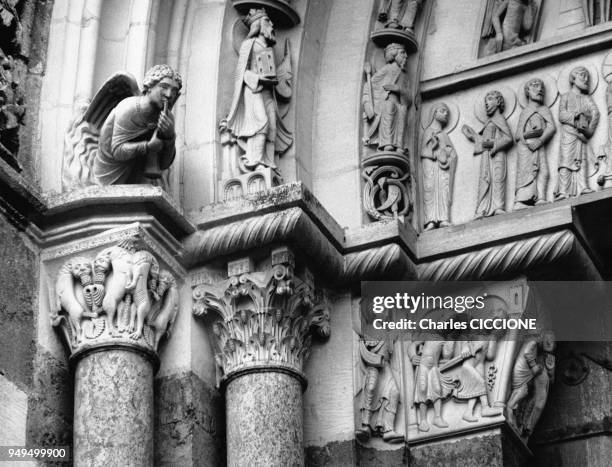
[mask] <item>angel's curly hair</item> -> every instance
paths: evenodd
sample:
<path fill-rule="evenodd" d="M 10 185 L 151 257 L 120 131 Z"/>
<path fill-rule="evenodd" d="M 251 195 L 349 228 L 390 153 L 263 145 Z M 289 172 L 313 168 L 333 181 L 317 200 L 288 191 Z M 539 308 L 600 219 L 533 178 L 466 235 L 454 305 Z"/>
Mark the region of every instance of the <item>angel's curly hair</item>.
<path fill-rule="evenodd" d="M 144 78 L 143 83 L 143 94 L 147 94 L 150 90 L 152 88 L 164 78 L 170 78 L 176 81 L 179 91 L 182 87 L 182 79 L 179 73 L 172 68 L 168 65 L 164 64 L 159 64 L 161 65 L 156 65 L 149 69 Z"/>

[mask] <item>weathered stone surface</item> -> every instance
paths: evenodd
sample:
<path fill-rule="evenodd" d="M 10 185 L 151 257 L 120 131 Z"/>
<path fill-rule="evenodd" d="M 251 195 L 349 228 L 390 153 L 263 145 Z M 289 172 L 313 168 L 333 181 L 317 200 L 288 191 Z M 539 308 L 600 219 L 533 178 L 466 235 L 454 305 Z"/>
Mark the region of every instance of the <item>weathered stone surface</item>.
<path fill-rule="evenodd" d="M 396 467 L 408 465 L 407 450 L 403 448 L 386 451 L 368 448 L 358 445 L 357 458 L 357 464 L 361 467 L 373 467 L 375 466 Z"/>
<path fill-rule="evenodd" d="M 49 447 L 72 446 L 73 387 L 72 378 L 66 363 L 55 358 L 43 348 L 39 347 L 34 363 L 33 387 L 28 399 L 27 446 L 42 446 Z"/>
<path fill-rule="evenodd" d="M 612 374 L 606 366 L 612 359 L 612 343 L 599 342 L 583 343 L 566 343 L 559 344 L 558 355 L 558 368 L 555 375 L 555 381 L 550 391 L 548 402 L 532 439 L 531 448 L 534 453 L 534 463 L 546 466 L 560 465 L 561 461 L 566 465 L 606 465 L 601 459 L 608 459 L 612 450 L 612 442 L 609 435 L 612 428 Z"/>
<path fill-rule="evenodd" d="M 265 372 L 252 373 L 240 376 L 228 383 L 226 393 L 227 446 L 227 466 L 261 465 L 266 466 L 291 466 L 304 464 L 302 412 L 302 387 L 297 378 L 289 374 L 270 371 L 266 368 Z"/>
<path fill-rule="evenodd" d="M 186 465 L 201 466 L 225 466 L 225 419 L 223 398 L 217 389 L 211 387 L 196 375 L 190 372 L 155 379 L 155 465 L 164 466 Z"/>
<path fill-rule="evenodd" d="M 4 349 L 9 350 L 0 352 L 0 371 L 10 380 L 14 382 L 29 385 L 32 380 L 32 364 L 34 357 L 34 340 L 35 324 L 33 311 L 36 298 L 36 288 L 38 273 L 36 267 L 36 256 L 30 250 L 16 229 L 1 216 L 0 221 L 0 260 L 2 266 L 0 270 L 0 282 L 2 286 L 0 290 L 0 340 Z"/>
<path fill-rule="evenodd" d="M 344 441 L 342 442 L 333 442 L 323 446 L 310 446 L 305 449 L 305 465 L 309 467 L 322 467 L 342 465 L 354 465 L 356 457 L 356 446 L 354 441 Z"/>
<path fill-rule="evenodd" d="M 5 445 L 25 445 L 26 421 L 27 411 L 28 407 L 27 402 L 27 395 L 14 384 L 0 374 L 0 397 L 4 402 L 0 407 L 0 418 L 3 422 L 0 426 L 0 444 Z"/>
<path fill-rule="evenodd" d="M 153 466 L 153 366 L 143 354 L 123 349 L 104 349 L 84 356 L 77 364 L 75 373 L 74 446 L 74 465 L 104 466 L 115 465 Z"/>
<path fill-rule="evenodd" d="M 516 467 L 524 465 L 528 457 L 527 450 L 516 443 L 521 443 L 516 438 L 500 429 L 490 431 L 483 435 L 473 436 L 464 436 L 451 441 L 439 442 L 423 445 L 411 446 L 409 456 L 410 460 L 409 464 L 413 467 L 440 467 L 464 465 L 469 466 Z"/>

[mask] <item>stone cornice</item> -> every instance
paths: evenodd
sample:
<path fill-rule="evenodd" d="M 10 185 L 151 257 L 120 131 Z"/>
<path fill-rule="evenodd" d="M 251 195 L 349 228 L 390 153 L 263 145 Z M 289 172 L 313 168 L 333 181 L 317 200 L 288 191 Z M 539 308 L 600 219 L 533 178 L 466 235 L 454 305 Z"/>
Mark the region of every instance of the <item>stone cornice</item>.
<path fill-rule="evenodd" d="M 603 240 L 593 247 L 591 240 L 592 232 L 585 232 L 578 213 L 612 200 L 612 191 L 602 191 L 571 200 L 545 205 L 528 210 L 418 234 L 411 226 L 398 221 L 379 222 L 347 229 L 341 227 L 301 182 L 295 182 L 232 202 L 212 204 L 186 217 L 170 197 L 159 188 L 145 185 L 101 187 L 90 187 L 61 195 L 42 195 L 9 167 L 1 166 L 2 210 L 18 227 L 27 232 L 42 249 L 54 248 L 82 238 L 137 222 L 162 244 L 168 244 L 179 263 L 188 269 L 225 256 L 280 243 L 291 246 L 310 268 L 332 284 L 354 283 L 360 280 L 393 279 L 448 279 L 489 277 L 505 265 L 519 273 L 531 267 L 572 255 L 591 264 L 591 272 L 600 267 L 597 259 Z M 558 237 L 574 248 L 549 245 L 552 250 L 543 247 Z M 498 260 L 501 256 L 514 255 L 518 252 L 526 258 Z"/>

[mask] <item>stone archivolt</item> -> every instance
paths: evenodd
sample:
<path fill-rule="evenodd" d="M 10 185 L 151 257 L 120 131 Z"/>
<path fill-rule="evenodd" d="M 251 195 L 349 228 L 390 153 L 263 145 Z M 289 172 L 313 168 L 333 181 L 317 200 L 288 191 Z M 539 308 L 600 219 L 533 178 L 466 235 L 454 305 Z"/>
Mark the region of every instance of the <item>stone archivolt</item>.
<path fill-rule="evenodd" d="M 193 288 L 193 313 L 197 316 L 204 316 L 210 311 L 216 312 L 219 317 L 212 326 L 219 383 L 240 372 L 251 369 L 282 370 L 294 373 L 304 381 L 302 370 L 308 356 L 313 332 L 323 337 L 328 336 L 330 332 L 329 311 L 324 299 L 315 292 L 311 281 L 298 279 L 294 274 L 295 265 L 292 252 L 285 247 L 273 251 L 271 255 L 271 267 L 264 271 L 253 271 L 253 265 L 249 258 L 228 263 L 228 279 L 216 284 L 200 284 Z"/>
<path fill-rule="evenodd" d="M 93 258 L 78 255 L 66 261 L 60 268 L 55 287 L 56 299 L 51 318 L 52 324 L 61 330 L 71 354 L 97 346 L 117 344 L 129 344 L 153 352 L 157 351 L 162 337 L 170 332 L 178 311 L 179 299 L 177 281 L 168 270 L 160 269 L 157 258 L 144 248 L 140 237 L 133 237 L 116 245 L 104 249 Z"/>

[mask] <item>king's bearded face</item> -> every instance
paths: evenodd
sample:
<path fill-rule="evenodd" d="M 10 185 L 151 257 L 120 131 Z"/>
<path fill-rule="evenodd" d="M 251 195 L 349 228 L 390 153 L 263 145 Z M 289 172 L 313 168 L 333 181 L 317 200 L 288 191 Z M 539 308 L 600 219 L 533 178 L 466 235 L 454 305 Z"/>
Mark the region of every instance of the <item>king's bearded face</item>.
<path fill-rule="evenodd" d="M 272 21 L 267 17 L 263 17 L 261 20 L 261 33 L 268 43 L 268 44 L 273 45 L 276 43 L 275 33 Z"/>

